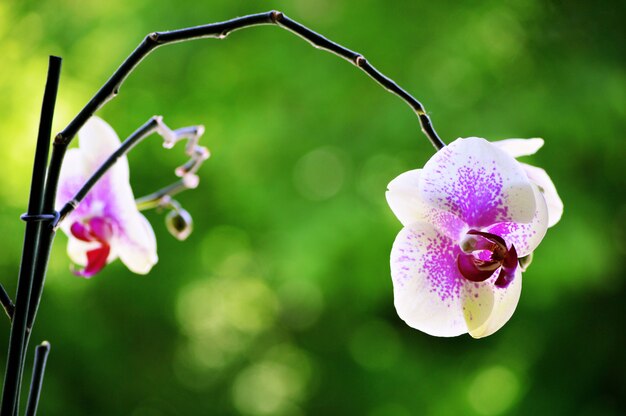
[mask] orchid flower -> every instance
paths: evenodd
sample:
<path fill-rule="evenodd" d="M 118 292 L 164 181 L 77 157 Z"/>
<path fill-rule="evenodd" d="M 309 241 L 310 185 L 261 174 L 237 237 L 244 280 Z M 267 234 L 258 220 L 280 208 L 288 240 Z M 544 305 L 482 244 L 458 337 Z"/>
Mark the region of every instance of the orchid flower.
<path fill-rule="evenodd" d="M 129 181 L 129 168 L 126 156 L 120 158 L 90 191 L 79 205 L 61 224 L 61 228 L 69 238 L 67 250 L 72 261 L 83 268 L 74 270 L 75 274 L 88 278 L 100 271 L 105 265 L 119 257 L 126 266 L 135 273 L 146 274 L 158 260 L 155 235 L 148 221 L 137 209 L 134 196 Z M 56 202 L 57 209 L 72 198 L 90 176 L 120 145 L 120 141 L 114 130 L 104 121 L 97 117 L 91 117 L 79 132 L 79 148 L 71 149 L 67 152 L 60 176 L 59 187 Z"/>
<path fill-rule="evenodd" d="M 389 184 L 386 196 L 392 210 L 404 226 L 394 242 L 391 255 L 391 269 L 394 291 L 394 301 L 399 316 L 410 326 L 434 336 L 456 336 L 467 333 L 476 338 L 487 336 L 501 328 L 512 316 L 520 297 L 522 272 L 518 259 L 531 254 L 541 241 L 548 227 L 556 223 L 562 212 L 562 205 L 553 184 L 543 170 L 517 162 L 513 157 L 534 153 L 543 142 L 514 139 L 496 144 L 474 137 L 457 140 L 437 152 L 423 168 L 403 173 Z"/>

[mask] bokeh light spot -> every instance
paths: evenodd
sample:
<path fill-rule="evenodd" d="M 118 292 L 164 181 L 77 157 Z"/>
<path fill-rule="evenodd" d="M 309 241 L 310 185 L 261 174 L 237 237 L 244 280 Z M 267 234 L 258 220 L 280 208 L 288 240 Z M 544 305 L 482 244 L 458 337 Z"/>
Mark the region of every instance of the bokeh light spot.
<path fill-rule="evenodd" d="M 312 151 L 302 157 L 295 165 L 293 176 L 295 185 L 300 194 L 309 200 L 319 201 L 327 199 L 338 193 L 344 183 L 345 171 L 345 165 L 337 150 L 329 147 L 324 147 Z"/>
<path fill-rule="evenodd" d="M 467 396 L 470 405 L 480 414 L 486 416 L 492 416 L 499 415 L 504 413 L 513 406 L 519 396 L 520 384 L 518 377 L 512 371 L 505 367 L 501 366 L 495 366 L 486 369 L 480 372 L 471 383 L 468 389 Z"/>
<path fill-rule="evenodd" d="M 233 402 L 238 411 L 245 415 L 296 415 L 301 413 L 299 405 L 306 395 L 310 378 L 311 366 L 309 360 L 305 354 L 290 344 L 283 344 L 270 349 L 261 361 L 246 368 L 238 375 L 233 385 L 232 392 Z"/>
<path fill-rule="evenodd" d="M 370 370 L 379 370 L 388 368 L 397 362 L 401 348 L 397 333 L 390 325 L 383 321 L 376 320 L 365 323 L 354 331 L 349 342 L 349 350 L 354 360 L 363 367 Z"/>

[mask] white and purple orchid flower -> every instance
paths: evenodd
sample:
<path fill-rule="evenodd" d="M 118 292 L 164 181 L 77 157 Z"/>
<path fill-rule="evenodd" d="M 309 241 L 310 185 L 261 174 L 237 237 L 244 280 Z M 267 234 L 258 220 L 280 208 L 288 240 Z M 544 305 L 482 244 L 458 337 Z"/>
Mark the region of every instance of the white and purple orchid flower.
<path fill-rule="evenodd" d="M 541 169 L 516 162 L 515 157 L 535 153 L 544 142 L 540 139 L 511 139 L 495 143 L 474 137 L 457 140 L 437 152 L 423 168 L 403 173 L 389 184 L 386 196 L 392 210 L 404 226 L 394 242 L 391 255 L 391 272 L 393 281 L 395 306 L 399 315 L 408 325 L 431 335 L 450 337 L 467 333 L 476 338 L 487 336 L 501 328 L 511 317 L 517 305 L 521 291 L 521 269 L 519 259 L 531 254 L 542 240 L 548 227 L 554 225 L 562 215 L 563 205 L 548 175 Z"/>
<path fill-rule="evenodd" d="M 105 265 L 119 257 L 126 266 L 135 273 L 144 274 L 148 273 L 157 261 L 156 240 L 151 226 L 144 216 L 138 211 L 129 181 L 129 168 L 126 156 L 120 158 L 90 191 L 78 206 L 61 224 L 61 228 L 69 238 L 67 250 L 71 260 L 82 268 L 74 270 L 75 274 L 88 278 L 99 272 Z M 57 209 L 73 198 L 75 194 L 96 170 L 120 145 L 120 141 L 114 130 L 104 121 L 97 117 L 91 117 L 79 132 L 79 148 L 71 149 L 67 152 L 60 176 L 59 187 L 56 202 Z"/>

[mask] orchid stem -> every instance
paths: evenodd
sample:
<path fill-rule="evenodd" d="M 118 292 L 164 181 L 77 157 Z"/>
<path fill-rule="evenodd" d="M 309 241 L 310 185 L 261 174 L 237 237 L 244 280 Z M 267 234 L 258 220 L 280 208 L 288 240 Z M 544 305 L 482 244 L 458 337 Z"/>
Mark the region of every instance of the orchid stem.
<path fill-rule="evenodd" d="M 45 341 L 36 348 L 33 368 L 33 372 L 29 394 L 25 414 L 25 416 L 35 416 L 39 401 L 47 359 L 50 351 L 50 345 L 48 341 Z"/>
<path fill-rule="evenodd" d="M 180 180 L 176 182 L 148 195 L 136 199 L 136 203 L 138 210 L 142 211 L 164 206 L 171 201 L 170 197 L 183 191 L 189 189 L 184 180 Z"/>
<path fill-rule="evenodd" d="M 17 413 L 25 351 L 28 340 L 26 332 L 31 294 L 36 266 L 39 256 L 41 229 L 45 228 L 41 221 L 31 220 L 45 212 L 44 193 L 44 182 L 50 142 L 52 122 L 60 77 L 61 61 L 60 57 L 50 56 L 48 72 L 41 112 L 38 136 L 27 212 L 30 219 L 26 223 L 21 265 L 19 275 L 15 306 L 11 328 L 8 355 L 0 411 L 0 416 L 11 416 Z"/>
<path fill-rule="evenodd" d="M 0 284 L 0 303 L 5 311 L 5 312 L 11 321 L 12 320 L 15 308 L 15 306 L 2 284 Z"/>

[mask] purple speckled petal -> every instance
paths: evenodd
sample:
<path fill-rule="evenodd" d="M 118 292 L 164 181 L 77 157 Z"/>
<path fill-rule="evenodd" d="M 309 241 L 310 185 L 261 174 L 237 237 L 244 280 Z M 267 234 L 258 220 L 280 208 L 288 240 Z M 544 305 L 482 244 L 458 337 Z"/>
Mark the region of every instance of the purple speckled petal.
<path fill-rule="evenodd" d="M 514 312 L 518 303 L 521 292 L 522 280 L 521 269 L 517 267 L 514 277 L 509 285 L 505 288 L 501 288 L 495 287 L 493 280 L 466 286 L 465 289 L 473 291 L 464 296 L 463 309 L 470 335 L 475 338 L 481 338 L 492 334 L 498 330 L 510 319 Z"/>
<path fill-rule="evenodd" d="M 449 212 L 436 209 L 422 200 L 419 195 L 418 186 L 421 169 L 417 169 L 403 173 L 390 182 L 386 194 L 387 201 L 392 211 L 404 226 L 408 226 L 416 222 L 427 222 L 434 225 L 452 239 L 457 240 L 464 234 L 468 227 L 460 218 Z"/>
<path fill-rule="evenodd" d="M 457 216 L 472 228 L 481 228 L 502 221 L 526 223 L 532 220 L 535 210 L 533 192 L 529 179 L 520 164 L 503 151 L 481 138 L 468 138 L 457 140 L 437 152 L 427 163 L 421 173 L 419 183 L 419 193 L 422 200 L 439 210 L 448 211 Z"/>
<path fill-rule="evenodd" d="M 514 158 L 535 154 L 544 144 L 544 140 L 540 138 L 521 139 L 517 138 L 491 142 L 495 146 L 496 146 Z"/>
<path fill-rule="evenodd" d="M 535 204 L 537 209 L 531 223 L 522 224 L 513 222 L 504 222 L 495 224 L 487 227 L 485 231 L 492 233 L 501 237 L 506 241 L 509 246 L 514 245 L 517 251 L 518 257 L 523 257 L 532 253 L 542 240 L 546 233 L 548 225 L 548 210 L 543 196 L 535 184 L 532 187 L 535 198 Z"/>
<path fill-rule="evenodd" d="M 394 290 L 394 301 L 398 315 L 410 326 L 431 335 L 448 337 L 460 335 L 468 331 L 462 308 L 463 286 L 469 283 L 461 275 L 457 267 L 456 258 L 460 250 L 457 243 L 427 223 L 415 223 L 402 229 L 395 240 L 391 254 L 391 272 Z"/>

